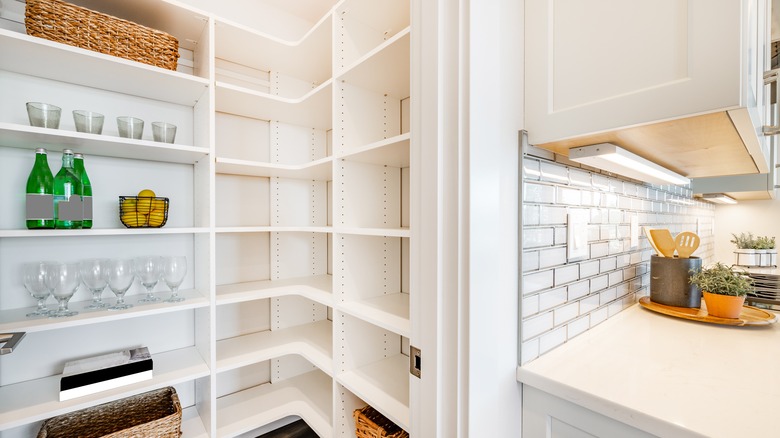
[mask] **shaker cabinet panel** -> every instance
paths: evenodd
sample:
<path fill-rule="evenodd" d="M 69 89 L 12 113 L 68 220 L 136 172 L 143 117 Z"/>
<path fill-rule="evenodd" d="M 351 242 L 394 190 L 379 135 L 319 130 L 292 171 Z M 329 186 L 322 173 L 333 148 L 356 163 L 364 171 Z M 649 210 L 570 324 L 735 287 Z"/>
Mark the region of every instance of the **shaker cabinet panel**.
<path fill-rule="evenodd" d="M 768 88 L 764 86 L 763 72 L 769 69 L 768 44 L 768 24 L 769 4 L 768 0 L 674 0 L 627 2 L 616 0 L 581 2 L 574 0 L 526 1 L 525 68 L 525 126 L 531 143 L 567 156 L 570 147 L 610 141 L 687 176 L 695 177 L 728 174 L 767 172 L 768 145 L 761 131 L 767 122 L 766 99 Z M 703 134 L 721 124 L 731 140 L 709 139 L 693 142 L 687 133 Z M 697 153 L 699 159 L 678 158 L 669 153 L 665 144 L 674 144 L 674 150 Z M 711 113 L 723 113 L 725 122 L 695 119 Z M 719 161 L 732 161 L 734 169 L 718 166 Z M 709 155 L 705 151 L 724 145 L 726 149 Z"/>

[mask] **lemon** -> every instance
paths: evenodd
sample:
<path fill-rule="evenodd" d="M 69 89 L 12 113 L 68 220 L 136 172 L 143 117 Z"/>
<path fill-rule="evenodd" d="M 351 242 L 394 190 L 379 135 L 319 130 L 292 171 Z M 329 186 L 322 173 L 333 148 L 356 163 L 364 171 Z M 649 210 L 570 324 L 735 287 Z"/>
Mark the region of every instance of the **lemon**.
<path fill-rule="evenodd" d="M 159 210 L 154 210 L 149 214 L 148 219 L 148 225 L 152 227 L 161 227 L 165 219 L 164 211 L 161 209 Z"/>
<path fill-rule="evenodd" d="M 163 211 L 165 207 L 165 201 L 162 199 L 153 199 L 151 205 L 152 210 L 158 210 Z"/>
<path fill-rule="evenodd" d="M 124 199 L 121 204 L 122 210 L 124 213 L 131 212 L 135 212 L 136 210 L 136 199 Z"/>
<path fill-rule="evenodd" d="M 148 214 L 152 211 L 152 198 L 145 197 L 143 198 L 137 198 L 136 209 L 139 213 Z"/>
<path fill-rule="evenodd" d="M 146 197 L 153 198 L 156 196 L 155 192 L 149 189 L 144 189 L 139 192 L 137 196 L 140 197 Z"/>
<path fill-rule="evenodd" d="M 126 226 L 133 227 L 138 227 L 145 226 L 147 221 L 147 215 L 145 214 L 133 212 L 129 212 L 122 215 L 121 220 Z"/>

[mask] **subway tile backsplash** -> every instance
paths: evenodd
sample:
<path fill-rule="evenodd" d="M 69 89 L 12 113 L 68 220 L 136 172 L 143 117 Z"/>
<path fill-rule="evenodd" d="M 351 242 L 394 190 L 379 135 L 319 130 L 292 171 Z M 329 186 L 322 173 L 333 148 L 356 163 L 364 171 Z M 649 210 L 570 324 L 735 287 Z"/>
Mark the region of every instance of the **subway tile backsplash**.
<path fill-rule="evenodd" d="M 697 223 L 711 224 L 715 213 L 711 204 L 693 199 L 688 186 L 659 186 L 626 179 L 586 167 L 575 167 L 568 160 L 526 155 L 523 160 L 522 217 L 522 290 L 521 362 L 527 363 L 617 314 L 649 293 L 649 260 L 653 251 L 641 230 L 644 226 L 669 228 L 673 235 L 683 231 L 700 232 L 701 244 L 695 255 L 703 258 L 705 265 L 714 255 L 711 225 L 697 230 Z M 587 234 L 588 256 L 569 262 L 567 251 L 567 216 L 570 212 L 588 218 Z M 640 227 L 639 246 L 631 247 L 630 220 L 636 214 Z"/>

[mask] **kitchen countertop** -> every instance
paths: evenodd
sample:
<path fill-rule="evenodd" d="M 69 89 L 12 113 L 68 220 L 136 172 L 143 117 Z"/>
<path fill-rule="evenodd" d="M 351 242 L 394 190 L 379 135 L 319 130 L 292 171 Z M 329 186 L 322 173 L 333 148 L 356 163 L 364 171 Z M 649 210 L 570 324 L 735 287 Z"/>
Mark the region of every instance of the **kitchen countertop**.
<path fill-rule="evenodd" d="M 777 419 L 780 402 L 780 323 L 755 327 L 730 327 L 685 320 L 658 314 L 635 305 L 524 366 L 518 367 L 517 378 L 521 382 L 652 434 L 664 437 L 780 437 L 780 423 Z"/>

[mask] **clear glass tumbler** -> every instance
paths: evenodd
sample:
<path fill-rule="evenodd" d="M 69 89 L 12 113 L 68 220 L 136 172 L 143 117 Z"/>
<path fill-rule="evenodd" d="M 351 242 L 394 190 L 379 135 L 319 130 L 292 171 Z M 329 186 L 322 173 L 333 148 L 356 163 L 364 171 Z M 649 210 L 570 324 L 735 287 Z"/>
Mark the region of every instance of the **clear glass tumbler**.
<path fill-rule="evenodd" d="M 61 108 L 50 104 L 38 102 L 28 102 L 26 104 L 30 126 L 57 129 L 59 128 L 61 114 Z"/>
<path fill-rule="evenodd" d="M 96 134 L 101 134 L 102 132 L 104 120 L 104 115 L 99 113 L 83 110 L 74 110 L 73 113 L 74 120 L 77 132 Z"/>

